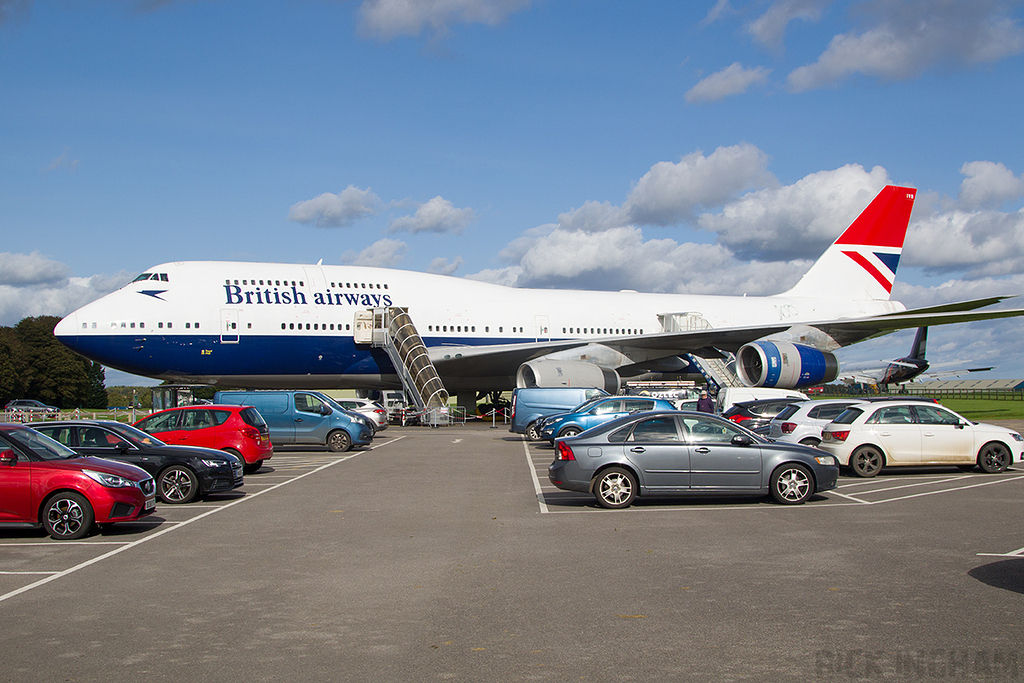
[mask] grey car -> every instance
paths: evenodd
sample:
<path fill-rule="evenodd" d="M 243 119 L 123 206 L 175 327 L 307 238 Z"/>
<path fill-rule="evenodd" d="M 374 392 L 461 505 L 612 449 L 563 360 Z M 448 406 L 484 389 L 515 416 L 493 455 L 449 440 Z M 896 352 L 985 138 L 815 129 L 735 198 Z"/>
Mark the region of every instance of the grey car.
<path fill-rule="evenodd" d="M 812 494 L 836 488 L 839 470 L 835 458 L 822 451 L 797 444 L 774 443 L 724 419 L 705 413 L 674 411 L 661 411 L 626 416 L 593 428 L 576 436 L 556 440 L 556 458 L 548 470 L 549 481 L 560 489 L 592 493 L 603 508 L 626 508 L 638 496 L 769 495 L 780 504 L 791 505 L 804 503 Z"/>

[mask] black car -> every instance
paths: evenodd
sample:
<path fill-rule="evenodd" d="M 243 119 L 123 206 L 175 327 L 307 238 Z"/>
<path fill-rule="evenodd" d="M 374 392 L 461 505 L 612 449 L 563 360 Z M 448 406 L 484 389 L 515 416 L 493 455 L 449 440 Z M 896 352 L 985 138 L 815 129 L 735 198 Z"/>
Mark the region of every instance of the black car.
<path fill-rule="evenodd" d="M 229 491 L 243 485 L 243 465 L 240 459 L 232 454 L 205 448 L 169 445 L 152 436 L 129 425 L 112 421 L 83 421 L 36 422 L 29 426 L 84 455 L 101 457 L 133 464 L 149 472 L 156 479 L 157 494 L 161 501 L 169 504 L 188 503 L 212 493 Z"/>
<path fill-rule="evenodd" d="M 801 403 L 802 401 L 789 397 L 775 398 L 761 399 L 736 403 L 722 413 L 722 417 L 753 431 L 769 426 L 773 418 L 781 412 L 786 406 L 796 403 Z"/>

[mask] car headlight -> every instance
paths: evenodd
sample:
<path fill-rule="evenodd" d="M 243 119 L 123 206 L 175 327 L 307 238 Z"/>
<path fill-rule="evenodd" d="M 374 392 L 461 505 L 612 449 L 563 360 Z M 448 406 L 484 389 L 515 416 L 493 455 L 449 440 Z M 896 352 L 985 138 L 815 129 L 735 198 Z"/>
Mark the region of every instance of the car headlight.
<path fill-rule="evenodd" d="M 831 455 L 822 455 L 820 456 L 815 456 L 815 459 L 818 464 L 826 466 L 832 466 L 837 464 L 835 457 Z"/>
<path fill-rule="evenodd" d="M 228 463 L 218 460 L 208 460 L 204 459 L 200 461 L 206 466 L 210 468 L 215 468 L 222 467 Z"/>
<path fill-rule="evenodd" d="M 1011 432 L 1011 437 L 1016 441 L 1020 442 L 1024 442 L 1024 436 L 1016 432 Z"/>
<path fill-rule="evenodd" d="M 110 488 L 114 488 L 137 487 L 136 482 L 121 476 L 92 470 L 82 470 L 84 474 L 88 476 L 101 485 Z"/>

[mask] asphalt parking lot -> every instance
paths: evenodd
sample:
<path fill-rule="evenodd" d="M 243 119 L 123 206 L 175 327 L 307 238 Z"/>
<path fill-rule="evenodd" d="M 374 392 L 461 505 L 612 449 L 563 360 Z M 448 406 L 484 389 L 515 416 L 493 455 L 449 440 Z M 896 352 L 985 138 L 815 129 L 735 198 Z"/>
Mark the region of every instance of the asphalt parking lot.
<path fill-rule="evenodd" d="M 0 619 L 8 637 L 0 652 L 0 681 L 196 680 L 445 681 L 858 680 L 1024 680 L 1021 648 L 1024 608 L 1024 468 L 1017 465 L 998 476 L 947 469 L 887 471 L 869 482 L 842 476 L 839 489 L 792 508 L 759 499 L 642 500 L 625 511 L 599 510 L 588 496 L 555 490 L 545 478 L 553 450 L 485 424 L 434 429 L 392 427 L 375 439 L 373 448 L 345 453 L 280 451 L 238 491 L 185 506 L 158 505 L 156 515 L 77 542 L 57 543 L 40 532 L 4 532 L 0 539 Z"/>

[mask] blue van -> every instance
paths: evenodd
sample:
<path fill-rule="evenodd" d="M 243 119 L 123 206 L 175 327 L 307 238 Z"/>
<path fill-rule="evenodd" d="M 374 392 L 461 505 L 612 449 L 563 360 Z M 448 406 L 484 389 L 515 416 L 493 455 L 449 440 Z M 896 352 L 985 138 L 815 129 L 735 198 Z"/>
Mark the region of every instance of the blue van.
<path fill-rule="evenodd" d="M 220 391 L 215 393 L 214 403 L 254 406 L 268 425 L 271 439 L 275 446 L 284 445 L 316 445 L 325 446 L 332 452 L 348 451 L 353 445 L 362 446 L 371 443 L 375 428 L 368 418 L 346 410 L 329 397 L 317 391 L 283 391 Z"/>
<path fill-rule="evenodd" d="M 579 388 L 557 387 L 545 388 L 534 387 L 514 389 L 512 399 L 512 418 L 510 432 L 525 434 L 529 440 L 537 440 L 541 439 L 537 423 L 539 419 L 546 416 L 569 411 L 592 398 L 609 395 L 605 390 L 594 388 Z"/>

